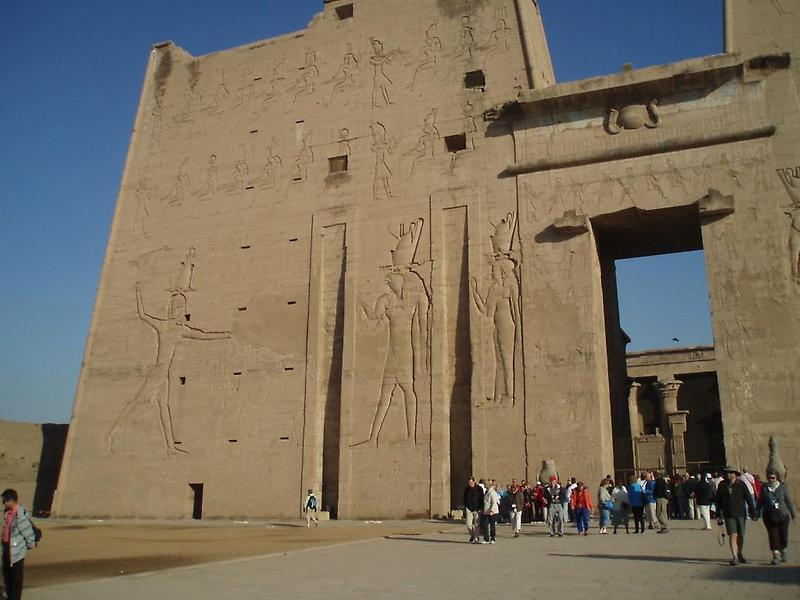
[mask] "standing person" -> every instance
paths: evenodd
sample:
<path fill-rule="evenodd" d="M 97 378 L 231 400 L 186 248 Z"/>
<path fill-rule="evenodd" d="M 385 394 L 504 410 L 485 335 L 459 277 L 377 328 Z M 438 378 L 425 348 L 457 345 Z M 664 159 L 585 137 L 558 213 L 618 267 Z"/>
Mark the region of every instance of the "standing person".
<path fill-rule="evenodd" d="M 655 482 L 653 472 L 649 471 L 645 475 L 645 480 L 642 485 L 642 489 L 645 496 L 645 504 L 644 509 L 649 529 L 653 530 L 656 522 L 656 501 L 654 496 Z"/>
<path fill-rule="evenodd" d="M 543 490 L 543 501 L 545 502 L 550 537 L 557 535 L 561 538 L 564 534 L 563 532 L 564 514 L 563 505 L 565 494 L 564 488 L 558 483 L 556 475 L 552 475 L 548 484 Z"/>
<path fill-rule="evenodd" d="M 757 506 L 757 514 L 761 515 L 767 530 L 772 558 L 771 564 L 775 565 L 787 561 L 786 551 L 788 544 L 788 533 L 790 521 L 795 519 L 796 515 L 792 500 L 786 487 L 780 482 L 776 470 L 769 469 L 766 474 L 767 482 L 762 488 L 762 493 Z"/>
<path fill-rule="evenodd" d="M 534 489 L 530 491 L 529 501 L 530 501 L 534 512 L 534 516 L 533 520 L 547 522 L 547 509 L 543 497 L 544 487 L 541 482 L 537 481 Z"/>
<path fill-rule="evenodd" d="M 635 529 L 634 533 L 644 533 L 645 529 L 644 518 L 644 514 L 645 496 L 639 479 L 632 477 L 628 489 L 628 497 L 634 521 Z"/>
<path fill-rule="evenodd" d="M 478 543 L 480 534 L 479 528 L 480 526 L 480 513 L 483 507 L 483 501 L 484 493 L 481 487 L 477 485 L 474 478 L 470 476 L 463 495 L 463 499 L 465 518 L 465 524 L 470 536 L 469 543 Z"/>
<path fill-rule="evenodd" d="M 755 507 L 752 496 L 746 485 L 740 478 L 740 471 L 735 467 L 727 466 L 724 471 L 727 479 L 721 483 L 717 491 L 716 500 L 718 523 L 721 527 L 724 521 L 728 535 L 732 557 L 729 564 L 733 566 L 739 563 L 746 563 L 743 553 L 743 547 L 747 514 L 748 509 L 755 521 Z"/>
<path fill-rule="evenodd" d="M 18 503 L 18 493 L 13 489 L 7 489 L 1 493 L 4 507 L 4 515 L 2 531 L 2 568 L 5 594 L 8 600 L 20 600 L 22 595 L 24 563 L 26 553 L 36 545 L 32 522 L 26 509 Z"/>
<path fill-rule="evenodd" d="M 695 499 L 700 517 L 704 525 L 702 529 L 707 530 L 711 530 L 710 513 L 710 505 L 712 504 L 716 490 L 712 481 L 710 473 L 706 473 L 705 478 L 697 483 L 695 489 Z"/>
<path fill-rule="evenodd" d="M 607 534 L 607 527 L 611 518 L 611 512 L 613 508 L 613 502 L 611 494 L 609 490 L 609 479 L 604 479 L 600 484 L 597 494 L 598 508 L 600 512 L 599 534 Z"/>
<path fill-rule="evenodd" d="M 312 489 L 308 489 L 304 502 L 304 507 L 303 509 L 306 515 L 307 527 L 309 527 L 312 520 L 314 521 L 316 527 L 318 527 L 318 501 Z"/>
<path fill-rule="evenodd" d="M 564 520 L 570 522 L 574 522 L 574 516 L 572 508 L 570 502 L 571 495 L 577 486 L 576 479 L 573 477 L 568 480 L 568 483 L 566 487 L 566 491 L 563 504 L 564 512 Z"/>
<path fill-rule="evenodd" d="M 523 490 L 518 484 L 514 483 L 511 488 L 509 496 L 511 512 L 510 524 L 515 538 L 519 537 L 521 531 L 522 517 L 525 502 Z"/>
<path fill-rule="evenodd" d="M 494 544 L 496 541 L 496 526 L 500 509 L 500 497 L 496 490 L 496 482 L 492 479 L 488 484 L 487 490 L 484 496 L 483 506 L 484 524 L 484 537 L 481 543 L 488 544 Z"/>
<path fill-rule="evenodd" d="M 582 482 L 578 482 L 570 497 L 570 506 L 572 507 L 577 530 L 580 536 L 581 532 L 584 536 L 588 535 L 589 519 L 593 507 L 589 493 Z"/>
<path fill-rule="evenodd" d="M 654 472 L 655 484 L 653 494 L 656 505 L 656 517 L 660 528 L 658 533 L 667 533 L 669 530 L 667 522 L 668 518 L 668 511 L 669 501 L 671 497 L 671 492 L 668 481 L 665 476 L 656 471 Z"/>
<path fill-rule="evenodd" d="M 626 490 L 622 479 L 619 479 L 611 494 L 614 506 L 613 513 L 613 533 L 617 535 L 617 528 L 624 522 L 626 533 L 629 533 L 629 513 L 630 507 L 627 488 Z"/>

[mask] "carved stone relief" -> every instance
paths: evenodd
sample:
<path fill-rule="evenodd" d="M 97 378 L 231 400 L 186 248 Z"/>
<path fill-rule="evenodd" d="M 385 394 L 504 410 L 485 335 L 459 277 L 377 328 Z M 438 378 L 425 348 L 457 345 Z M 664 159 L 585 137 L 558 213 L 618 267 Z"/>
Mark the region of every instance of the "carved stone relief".
<path fill-rule="evenodd" d="M 413 177 L 414 171 L 419 161 L 434 158 L 436 145 L 440 137 L 440 133 L 435 124 L 438 109 L 432 108 L 428 113 L 424 119 L 422 129 L 416 146 L 414 150 L 414 157 L 410 171 L 409 178 Z"/>
<path fill-rule="evenodd" d="M 789 196 L 789 204 L 784 206 L 784 212 L 789 218 L 790 223 L 789 232 L 789 243 L 790 263 L 792 280 L 796 283 L 800 285 L 800 166 L 777 169 L 777 173 Z"/>
<path fill-rule="evenodd" d="M 370 62 L 373 67 L 373 77 L 372 104 L 374 108 L 379 108 L 391 105 L 389 90 L 393 83 L 389 76 L 386 73 L 386 66 L 391 64 L 391 58 L 385 53 L 383 43 L 374 37 L 369 39 L 372 49 L 372 55 L 370 58 Z"/>
<path fill-rule="evenodd" d="M 348 43 L 340 66 L 332 81 L 332 86 L 331 95 L 327 103 L 330 106 L 337 92 L 355 88 L 354 76 L 359 66 L 359 61 L 352 51 L 352 45 Z"/>
<path fill-rule="evenodd" d="M 319 70 L 316 64 L 316 51 L 306 52 L 304 64 L 299 68 L 299 72 L 295 87 L 295 93 L 291 107 L 295 106 L 299 98 L 310 96 L 314 94 L 314 82 L 319 76 Z"/>
<path fill-rule="evenodd" d="M 185 264 L 182 273 L 184 278 L 170 295 L 165 317 L 157 317 L 147 312 L 142 297 L 141 284 L 137 283 L 135 292 L 138 318 L 152 328 L 156 334 L 155 363 L 148 370 L 144 380 L 136 395 L 125 403 L 121 412 L 112 425 L 107 435 L 107 440 L 110 452 L 115 453 L 118 436 L 136 409 L 143 405 L 154 404 L 158 406 L 160 426 L 167 454 L 186 453 L 185 449 L 178 447 L 175 442 L 173 423 L 170 411 L 170 371 L 178 346 L 188 340 L 218 340 L 230 337 L 230 332 L 224 331 L 217 332 L 204 330 L 190 325 L 186 320 L 186 296 L 181 287 L 187 284 L 185 273 L 193 273 L 193 267 L 189 270 Z"/>
<path fill-rule="evenodd" d="M 490 34 L 483 48 L 485 53 L 484 64 L 485 69 L 488 65 L 490 60 L 497 55 L 509 51 L 509 42 L 512 32 L 511 28 L 507 24 L 505 12 L 505 8 L 498 10 L 494 28 Z"/>
<path fill-rule="evenodd" d="M 273 136 L 266 150 L 266 156 L 260 179 L 260 187 L 270 187 L 274 186 L 279 172 L 283 165 L 282 159 L 277 153 L 277 141 Z"/>
<path fill-rule="evenodd" d="M 308 132 L 303 135 L 301 148 L 298 153 L 295 159 L 292 171 L 292 179 L 295 181 L 306 181 L 308 174 L 308 170 L 314 161 L 314 155 L 310 144 L 311 132 Z"/>
<path fill-rule="evenodd" d="M 433 69 L 438 65 L 442 47 L 441 39 L 436 35 L 437 23 L 431 23 L 425 31 L 425 37 L 411 83 L 410 87 L 413 90 L 422 72 Z"/>
<path fill-rule="evenodd" d="M 271 77 L 267 84 L 266 88 L 261 101 L 261 111 L 266 110 L 275 98 L 280 95 L 280 87 L 282 86 L 286 79 L 282 74 L 283 64 L 283 59 L 281 59 L 273 68 Z"/>
<path fill-rule="evenodd" d="M 492 246 L 491 269 L 491 282 L 485 296 L 480 293 L 478 281 L 475 277 L 471 282 L 472 298 L 480 314 L 492 320 L 494 326 L 495 372 L 493 397 L 486 397 L 486 405 L 504 406 L 513 405 L 515 397 L 514 375 L 515 371 L 514 365 L 516 352 L 517 332 L 520 321 L 519 288 L 516 270 L 516 263 L 510 256 L 517 218 L 516 213 L 511 212 L 494 225 L 494 232 L 490 237 Z"/>
<path fill-rule="evenodd" d="M 387 134 L 385 126 L 381 122 L 373 121 L 370 125 L 372 140 L 372 144 L 371 149 L 375 157 L 373 184 L 373 198 L 377 200 L 381 199 L 392 200 L 393 198 L 391 187 L 392 172 L 387 161 L 387 155 L 393 154 L 394 146 L 394 142 L 387 138 Z"/>
<path fill-rule="evenodd" d="M 338 143 L 337 141 L 338 149 L 340 154 L 348 156 L 352 154 L 350 132 L 348 128 L 340 128 L 338 132 Z"/>
<path fill-rule="evenodd" d="M 136 210 L 132 233 L 132 237 L 134 240 L 140 237 L 147 239 L 150 237 L 150 220 L 156 217 L 156 207 L 153 203 L 152 198 L 145 179 L 141 177 L 138 181 L 134 194 L 136 198 Z"/>
<path fill-rule="evenodd" d="M 610 108 L 607 119 L 607 132 L 613 135 L 619 134 L 623 130 L 635 130 L 642 127 L 655 128 L 660 125 L 660 118 L 657 99 L 653 99 L 646 105 L 627 105 L 620 109 Z"/>
<path fill-rule="evenodd" d="M 390 291 L 378 297 L 373 309 L 362 303 L 363 318 L 374 327 L 380 327 L 385 320 L 388 325 L 388 336 L 386 357 L 381 378 L 380 392 L 368 438 L 351 446 L 355 447 L 371 445 L 377 446 L 379 437 L 394 394 L 398 388 L 402 392 L 405 409 L 405 437 L 411 444 L 416 444 L 417 415 L 418 403 L 415 387 L 418 374 L 428 370 L 428 327 L 429 295 L 423 280 L 413 268 L 415 264 L 414 260 L 424 223 L 420 218 L 406 225 L 400 225 L 395 248 L 391 251 L 392 263 L 385 281 Z"/>
<path fill-rule="evenodd" d="M 459 61 L 471 62 L 473 58 L 476 47 L 476 36 L 475 31 L 472 25 L 470 16 L 466 15 L 461 18 L 459 37 L 453 51 L 452 56 L 448 70 L 448 76 L 453 72 Z"/>

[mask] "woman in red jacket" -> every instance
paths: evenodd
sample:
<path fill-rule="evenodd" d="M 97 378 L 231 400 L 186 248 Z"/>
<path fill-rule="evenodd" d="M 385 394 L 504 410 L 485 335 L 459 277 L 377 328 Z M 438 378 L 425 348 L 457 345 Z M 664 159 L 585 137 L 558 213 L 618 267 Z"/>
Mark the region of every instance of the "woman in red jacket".
<path fill-rule="evenodd" d="M 572 493 L 570 497 L 570 504 L 574 513 L 578 534 L 588 535 L 589 519 L 593 507 L 590 495 L 582 482 L 578 482 L 576 489 Z"/>

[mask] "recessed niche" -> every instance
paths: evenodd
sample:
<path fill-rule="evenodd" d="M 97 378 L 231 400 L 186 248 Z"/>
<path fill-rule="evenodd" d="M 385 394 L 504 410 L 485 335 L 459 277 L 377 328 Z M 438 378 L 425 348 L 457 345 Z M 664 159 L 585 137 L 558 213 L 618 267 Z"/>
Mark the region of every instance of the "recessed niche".
<path fill-rule="evenodd" d="M 297 301 L 291 300 L 286 303 L 289 305 L 295 305 Z"/>
<path fill-rule="evenodd" d="M 466 142 L 466 134 L 456 134 L 458 135 L 445 136 L 445 143 L 447 151 L 451 153 L 455 153 L 461 151 L 466 150 L 467 145 Z"/>
<path fill-rule="evenodd" d="M 233 375 L 236 376 L 241 376 L 242 374 L 242 372 L 234 372 Z"/>
<path fill-rule="evenodd" d="M 186 383 L 187 378 L 185 376 L 181 376 L 179 377 L 180 383 L 181 385 L 185 385 Z"/>
<path fill-rule="evenodd" d="M 338 156 L 329 158 L 329 174 L 343 173 L 348 171 L 348 155 Z"/>
<path fill-rule="evenodd" d="M 289 238 L 289 242 L 297 242 L 298 240 L 298 238 L 294 237 L 293 238 Z"/>
<path fill-rule="evenodd" d="M 263 78 L 261 77 L 256 77 L 255 76 L 254 81 L 259 81 Z"/>
<path fill-rule="evenodd" d="M 250 133 L 253 134 L 258 133 L 258 129 L 253 129 L 255 130 L 250 130 Z"/>
<path fill-rule="evenodd" d="M 465 88 L 471 89 L 484 88 L 486 84 L 485 76 L 483 70 L 477 70 L 475 71 L 471 71 L 466 73 L 464 77 L 464 84 Z"/>
<path fill-rule="evenodd" d="M 230 443 L 237 443 L 238 441 L 238 439 L 228 439 L 227 442 Z"/>
<path fill-rule="evenodd" d="M 293 371 L 294 369 L 294 367 L 285 367 L 284 370 L 287 371 Z"/>
<path fill-rule="evenodd" d="M 244 250 L 246 249 L 250 249 L 251 247 L 251 245 L 243 245 L 239 247 Z"/>
<path fill-rule="evenodd" d="M 246 188 L 247 190 L 251 190 L 254 189 L 254 186 L 247 186 Z"/>
<path fill-rule="evenodd" d="M 354 7 L 352 3 L 341 5 L 335 8 L 336 14 L 339 20 L 346 20 L 352 18 L 354 14 Z"/>
<path fill-rule="evenodd" d="M 240 312 L 244 312 L 247 311 L 247 307 L 238 307 L 238 311 Z"/>
<path fill-rule="evenodd" d="M 188 313 L 184 315 L 184 318 L 187 323 L 188 322 L 191 320 L 191 314 Z"/>
<path fill-rule="evenodd" d="M 282 441 L 288 441 L 290 438 L 287 436 L 281 436 L 280 439 Z"/>

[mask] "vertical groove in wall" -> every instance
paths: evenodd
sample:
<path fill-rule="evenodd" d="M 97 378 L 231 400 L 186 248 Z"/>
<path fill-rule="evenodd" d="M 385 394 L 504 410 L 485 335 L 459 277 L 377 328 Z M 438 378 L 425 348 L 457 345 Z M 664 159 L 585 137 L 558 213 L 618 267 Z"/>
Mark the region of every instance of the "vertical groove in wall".
<path fill-rule="evenodd" d="M 444 346 L 443 374 L 446 384 L 445 390 L 450 404 L 450 477 L 451 505 L 455 506 L 461 503 L 460 497 L 466 478 L 470 476 L 472 467 L 471 410 L 471 386 L 472 356 L 470 340 L 470 312 L 468 231 L 467 206 L 444 209 L 443 218 L 443 237 L 446 323 L 444 329 L 446 340 Z"/>
<path fill-rule="evenodd" d="M 344 306 L 346 250 L 346 225 L 340 224 L 325 228 L 322 240 L 320 331 L 319 393 L 323 423 L 322 468 L 322 487 L 323 509 L 332 511 L 335 517 L 339 493 L 340 419 L 344 326 Z"/>

